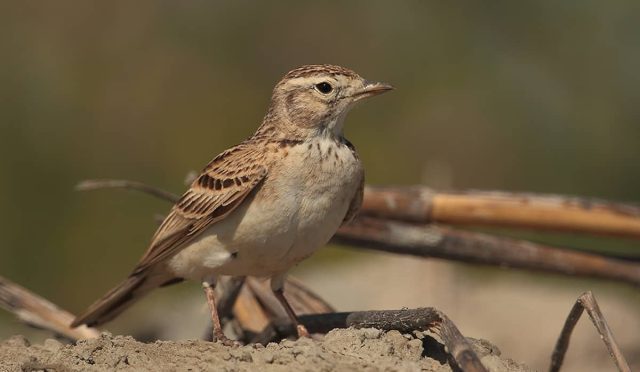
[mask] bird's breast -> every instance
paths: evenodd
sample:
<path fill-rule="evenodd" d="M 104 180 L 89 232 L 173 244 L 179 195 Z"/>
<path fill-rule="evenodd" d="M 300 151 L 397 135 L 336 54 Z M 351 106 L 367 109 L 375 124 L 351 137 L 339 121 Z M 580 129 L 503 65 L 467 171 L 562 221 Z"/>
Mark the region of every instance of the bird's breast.
<path fill-rule="evenodd" d="M 193 276 L 201 276 L 203 272 L 212 271 L 224 275 L 239 275 L 270 276 L 285 271 L 327 243 L 342 222 L 364 174 L 359 160 L 349 147 L 336 141 L 320 139 L 279 149 L 276 158 L 265 179 L 256 191 L 245 200 L 242 205 L 223 220 L 213 225 L 184 250 L 192 252 L 189 262 L 182 265 L 184 271 L 190 266 L 203 266 L 191 268 Z"/>

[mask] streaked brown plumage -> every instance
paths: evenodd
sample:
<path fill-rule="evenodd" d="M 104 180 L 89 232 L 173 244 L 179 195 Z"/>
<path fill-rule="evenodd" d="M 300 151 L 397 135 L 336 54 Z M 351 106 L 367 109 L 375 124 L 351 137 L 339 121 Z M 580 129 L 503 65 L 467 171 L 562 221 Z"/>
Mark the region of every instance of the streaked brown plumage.
<path fill-rule="evenodd" d="M 82 315 L 75 319 L 72 325 L 99 325 L 113 318 L 150 290 L 185 279 L 202 280 L 211 306 L 213 296 L 212 286 L 219 275 L 250 275 L 271 277 L 273 291 L 296 323 L 295 316 L 282 295 L 282 287 L 287 269 L 308 256 L 328 241 L 340 224 L 351 219 L 360 207 L 364 181 L 363 170 L 354 148 L 342 135 L 343 120 L 350 109 L 358 100 L 392 89 L 388 85 L 368 82 L 349 69 L 331 65 L 308 65 L 292 70 L 275 86 L 268 112 L 255 134 L 243 142 L 223 152 L 210 162 L 172 209 L 154 235 L 147 251 L 127 279 L 96 302 Z M 211 307 L 215 338 L 224 339 L 214 307 Z M 299 327 L 300 335 L 307 334 L 303 327 Z"/>

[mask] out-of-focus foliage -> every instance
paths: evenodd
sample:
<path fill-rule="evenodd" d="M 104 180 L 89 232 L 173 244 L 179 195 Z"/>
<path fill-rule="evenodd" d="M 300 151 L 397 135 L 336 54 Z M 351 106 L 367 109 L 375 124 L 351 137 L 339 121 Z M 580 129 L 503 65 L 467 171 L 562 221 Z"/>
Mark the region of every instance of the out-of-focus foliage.
<path fill-rule="evenodd" d="M 398 90 L 357 107 L 347 121 L 346 133 L 362 154 L 369 183 L 392 184 L 424 183 L 441 187 L 497 189 L 561 193 L 640 201 L 640 25 L 639 1 L 495 1 L 491 2 L 361 1 L 350 2 L 150 1 L 17 1 L 0 4 L 0 273 L 77 312 L 127 274 L 145 248 L 155 226 L 153 214 L 166 212 L 169 205 L 140 195 L 105 191 L 82 194 L 73 191 L 74 184 L 81 179 L 107 177 L 140 180 L 180 193 L 186 172 L 203 167 L 218 152 L 252 134 L 265 110 L 272 86 L 287 70 L 306 63 L 331 63 L 349 66 L 367 78 L 392 83 Z"/>

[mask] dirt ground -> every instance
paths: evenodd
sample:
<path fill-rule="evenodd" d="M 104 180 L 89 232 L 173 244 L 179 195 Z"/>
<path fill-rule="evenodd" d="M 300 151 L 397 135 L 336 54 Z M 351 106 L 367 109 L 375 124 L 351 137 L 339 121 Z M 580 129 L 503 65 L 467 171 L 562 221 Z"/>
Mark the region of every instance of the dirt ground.
<path fill-rule="evenodd" d="M 375 329 L 343 329 L 333 331 L 318 339 L 284 340 L 278 344 L 272 343 L 266 346 L 254 345 L 231 348 L 221 344 L 194 340 L 190 341 L 159 341 L 152 343 L 141 343 L 128 336 L 115 336 L 105 333 L 98 339 L 80 341 L 73 345 L 65 345 L 54 339 L 48 339 L 42 344 L 31 345 L 23 336 L 15 336 L 0 343 L 0 371 L 197 371 L 212 370 L 235 371 L 397 371 L 431 371 L 444 372 L 452 370 L 448 364 L 442 345 L 430 337 L 403 335 L 395 331 L 385 333 Z M 491 372 L 506 371 L 531 371 L 526 367 L 501 357 L 499 349 L 486 341 L 472 340 L 473 346 L 484 364 Z"/>

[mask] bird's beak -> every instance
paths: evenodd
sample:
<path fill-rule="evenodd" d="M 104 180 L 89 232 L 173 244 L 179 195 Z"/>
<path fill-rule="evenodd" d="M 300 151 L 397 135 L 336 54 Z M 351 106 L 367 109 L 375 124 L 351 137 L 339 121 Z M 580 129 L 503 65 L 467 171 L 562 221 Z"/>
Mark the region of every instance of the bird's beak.
<path fill-rule="evenodd" d="M 375 82 L 370 82 L 366 81 L 363 88 L 355 92 L 352 96 L 354 99 L 359 100 L 363 98 L 375 96 L 386 92 L 395 89 L 390 85 L 385 83 Z"/>

